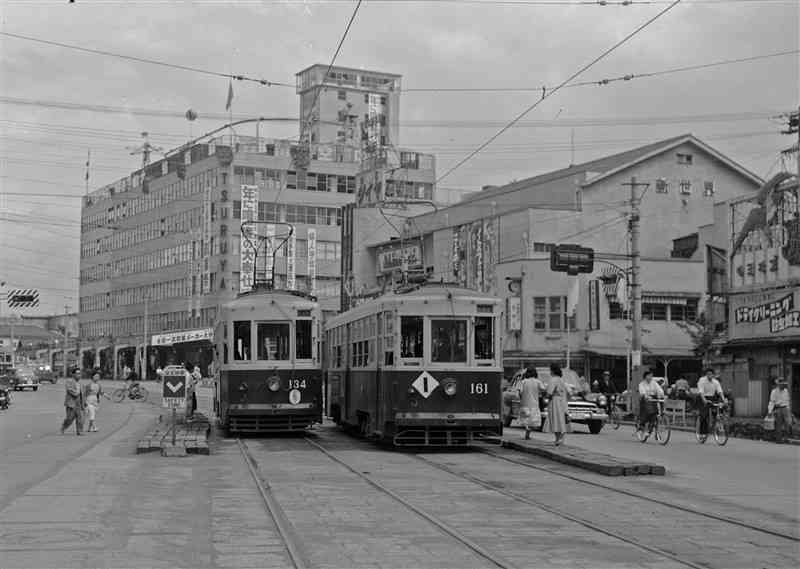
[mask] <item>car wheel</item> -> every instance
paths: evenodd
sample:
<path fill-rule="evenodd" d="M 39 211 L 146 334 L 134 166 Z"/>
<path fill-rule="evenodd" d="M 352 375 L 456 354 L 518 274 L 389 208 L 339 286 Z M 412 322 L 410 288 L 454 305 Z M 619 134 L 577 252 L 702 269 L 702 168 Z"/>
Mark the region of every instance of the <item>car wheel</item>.
<path fill-rule="evenodd" d="M 588 427 L 591 434 L 598 434 L 601 432 L 603 425 L 603 421 L 594 420 L 588 422 Z"/>
<path fill-rule="evenodd" d="M 33 391 L 38 391 L 38 387 L 33 387 Z"/>

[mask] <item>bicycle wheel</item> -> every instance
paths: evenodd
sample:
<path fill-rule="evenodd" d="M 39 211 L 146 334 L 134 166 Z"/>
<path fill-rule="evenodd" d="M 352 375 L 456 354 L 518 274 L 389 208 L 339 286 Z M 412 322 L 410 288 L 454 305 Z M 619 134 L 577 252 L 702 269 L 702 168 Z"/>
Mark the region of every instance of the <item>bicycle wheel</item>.
<path fill-rule="evenodd" d="M 641 443 L 645 443 L 649 437 L 650 432 L 648 428 L 638 429 L 637 427 L 636 434 L 636 435 L 638 439 Z"/>
<path fill-rule="evenodd" d="M 699 415 L 696 420 L 695 428 L 695 432 L 696 440 L 701 444 L 705 443 L 707 438 L 707 434 L 701 434 L 700 429 L 701 421 Z"/>
<path fill-rule="evenodd" d="M 119 389 L 115 389 L 112 393 L 112 400 L 115 402 L 119 403 L 123 401 L 125 397 L 127 391 L 123 388 L 117 388 Z"/>
<path fill-rule="evenodd" d="M 656 440 L 662 445 L 668 444 L 671 434 L 671 423 L 669 417 L 665 415 L 661 415 L 656 419 L 655 436 Z"/>
<path fill-rule="evenodd" d="M 140 395 L 140 399 L 144 402 L 146 402 L 149 394 L 147 389 L 141 386 L 139 388 Z"/>
<path fill-rule="evenodd" d="M 727 426 L 723 420 L 718 419 L 714 426 L 713 432 L 716 443 L 720 446 L 724 446 L 728 441 L 729 436 Z"/>

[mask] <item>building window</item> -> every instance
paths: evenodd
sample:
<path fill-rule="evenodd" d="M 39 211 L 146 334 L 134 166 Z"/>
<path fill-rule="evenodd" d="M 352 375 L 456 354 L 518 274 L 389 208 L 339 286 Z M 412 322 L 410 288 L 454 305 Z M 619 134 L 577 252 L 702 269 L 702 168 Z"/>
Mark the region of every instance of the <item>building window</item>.
<path fill-rule="evenodd" d="M 344 90 L 338 90 L 337 95 L 339 100 L 346 100 L 347 98 L 347 92 Z"/>
<path fill-rule="evenodd" d="M 665 194 L 668 193 L 668 182 L 664 179 L 658 179 L 656 182 L 656 193 L 661 193 Z"/>
<path fill-rule="evenodd" d="M 684 195 L 688 195 L 691 194 L 691 181 L 689 180 L 681 180 L 680 185 L 680 193 Z"/>
<path fill-rule="evenodd" d="M 624 310 L 620 304 L 616 302 L 609 302 L 609 318 L 613 320 L 630 320 L 630 310 Z"/>
<path fill-rule="evenodd" d="M 534 297 L 534 331 L 561 331 L 566 330 L 567 326 L 566 304 L 568 299 L 564 296 L 552 296 L 548 297 Z M 570 329 L 575 329 L 575 319 L 572 315 L 569 319 L 569 325 Z"/>
<path fill-rule="evenodd" d="M 364 96 L 364 103 L 369 103 L 369 93 L 365 93 Z"/>
<path fill-rule="evenodd" d="M 693 162 L 693 158 L 692 154 L 682 153 L 677 153 L 677 160 L 679 164 L 691 165 Z"/>
<path fill-rule="evenodd" d="M 642 308 L 642 318 L 645 320 L 654 320 L 667 321 L 667 305 L 660 303 L 643 303 Z"/>
<path fill-rule="evenodd" d="M 704 194 L 702 194 L 706 197 L 713 197 L 714 195 L 714 182 L 712 181 L 705 181 L 704 184 Z"/>

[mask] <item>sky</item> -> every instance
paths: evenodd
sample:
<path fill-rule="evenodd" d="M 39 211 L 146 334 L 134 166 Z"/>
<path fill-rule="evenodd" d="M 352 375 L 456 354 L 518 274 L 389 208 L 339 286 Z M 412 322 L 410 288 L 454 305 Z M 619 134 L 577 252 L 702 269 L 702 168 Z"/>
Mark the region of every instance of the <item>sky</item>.
<path fill-rule="evenodd" d="M 224 124 L 228 80 L 223 77 L 88 53 L 0 35 L 0 280 L 8 288 L 38 288 L 42 306 L 24 314 L 49 314 L 78 309 L 80 196 L 84 194 L 87 151 L 91 151 L 89 190 L 120 179 L 140 165 L 141 131 L 165 151 Z M 336 61 L 340 65 L 402 74 L 399 146 L 435 154 L 440 176 L 541 98 L 541 86 L 555 87 L 670 4 L 661 0 L 646 3 L 595 5 L 569 0 L 491 0 L 392 1 L 366 0 L 361 5 Z M 477 155 L 439 181 L 439 186 L 459 193 L 505 183 L 689 132 L 764 178 L 783 168 L 779 152 L 793 143 L 779 117 L 800 105 L 800 60 L 796 54 L 566 89 L 553 93 Z M 314 63 L 329 63 L 357 2 L 349 0 L 204 1 L 132 0 L 0 0 L 0 32 L 218 72 L 294 84 L 294 74 Z M 800 49 L 800 0 L 684 0 L 574 80 L 591 82 Z M 294 88 L 234 81 L 233 116 L 297 117 L 299 104 Z M 261 128 L 262 137 L 296 137 L 298 130 L 292 123 Z M 199 116 L 193 123 L 181 117 L 190 108 Z M 479 88 L 493 91 L 452 91 Z"/>

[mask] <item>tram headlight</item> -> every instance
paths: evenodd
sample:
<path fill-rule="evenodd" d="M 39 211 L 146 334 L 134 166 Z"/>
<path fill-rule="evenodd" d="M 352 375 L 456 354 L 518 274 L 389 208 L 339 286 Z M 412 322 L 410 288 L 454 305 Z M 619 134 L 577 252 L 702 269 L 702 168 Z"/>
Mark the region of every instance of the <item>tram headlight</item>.
<path fill-rule="evenodd" d="M 280 378 L 277 376 L 271 376 L 268 380 L 268 388 L 270 391 L 277 392 L 280 388 Z"/>
<path fill-rule="evenodd" d="M 444 392 L 447 396 L 452 397 L 456 394 L 457 390 L 457 384 L 455 380 L 451 379 L 449 380 L 445 380 L 443 387 Z"/>

